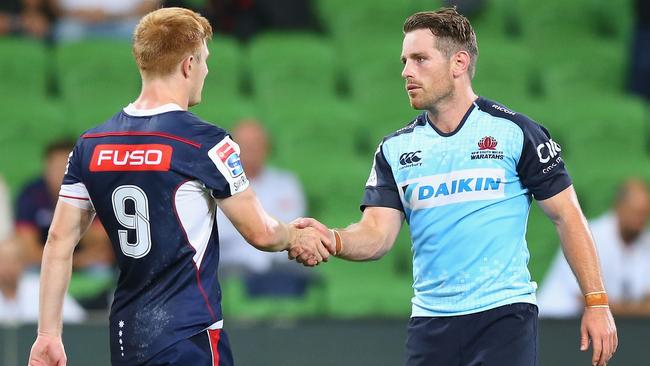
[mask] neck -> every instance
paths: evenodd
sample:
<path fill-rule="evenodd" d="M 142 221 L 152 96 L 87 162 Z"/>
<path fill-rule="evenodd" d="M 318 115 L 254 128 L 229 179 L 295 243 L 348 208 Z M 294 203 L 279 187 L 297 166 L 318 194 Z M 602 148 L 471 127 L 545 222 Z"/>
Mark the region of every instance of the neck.
<path fill-rule="evenodd" d="M 184 110 L 188 110 L 189 100 L 188 93 L 186 92 L 184 87 L 177 82 L 174 78 L 170 77 L 171 78 L 159 78 L 147 80 L 143 80 L 142 90 L 138 98 L 133 103 L 134 107 L 140 109 L 152 109 L 166 104 L 173 103 L 178 105 Z"/>
<path fill-rule="evenodd" d="M 434 106 L 427 109 L 427 113 L 430 120 L 435 126 L 439 130 L 445 133 L 451 133 L 457 129 L 463 117 L 472 104 L 478 97 L 473 91 L 470 85 L 464 88 L 458 89 L 446 97 L 438 101 Z"/>

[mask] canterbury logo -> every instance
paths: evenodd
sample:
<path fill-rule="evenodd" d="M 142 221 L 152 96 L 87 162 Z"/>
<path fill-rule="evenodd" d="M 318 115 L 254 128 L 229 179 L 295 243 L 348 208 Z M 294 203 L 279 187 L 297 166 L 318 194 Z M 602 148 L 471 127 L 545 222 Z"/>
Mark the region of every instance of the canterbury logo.
<path fill-rule="evenodd" d="M 400 163 L 400 165 L 404 165 L 416 163 L 420 162 L 422 159 L 416 154 L 420 154 L 421 152 L 419 149 L 418 151 L 405 153 L 402 154 L 399 159 Z"/>

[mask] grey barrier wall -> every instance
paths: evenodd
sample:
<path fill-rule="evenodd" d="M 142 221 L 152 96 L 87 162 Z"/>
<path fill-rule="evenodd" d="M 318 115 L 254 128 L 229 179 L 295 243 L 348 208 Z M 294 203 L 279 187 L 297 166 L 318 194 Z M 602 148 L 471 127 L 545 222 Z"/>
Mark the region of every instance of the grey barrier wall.
<path fill-rule="evenodd" d="M 318 320 L 250 322 L 227 320 L 226 329 L 231 341 L 237 366 L 344 366 L 390 366 L 403 364 L 404 344 L 406 333 L 406 319 L 339 320 L 322 319 Z M 590 353 L 579 352 L 579 319 L 569 320 L 540 320 L 540 365 L 545 366 L 571 366 L 590 365 Z M 110 365 L 110 355 L 108 349 L 108 329 L 106 324 L 87 324 L 89 325 L 65 326 L 64 331 L 64 340 L 70 366 L 99 366 Z M 619 349 L 609 366 L 650 366 L 650 361 L 644 354 L 650 349 L 650 319 L 617 319 L 620 341 Z M 36 332 L 34 324 L 17 327 L 0 327 L 0 366 L 27 365 L 27 357 Z"/>

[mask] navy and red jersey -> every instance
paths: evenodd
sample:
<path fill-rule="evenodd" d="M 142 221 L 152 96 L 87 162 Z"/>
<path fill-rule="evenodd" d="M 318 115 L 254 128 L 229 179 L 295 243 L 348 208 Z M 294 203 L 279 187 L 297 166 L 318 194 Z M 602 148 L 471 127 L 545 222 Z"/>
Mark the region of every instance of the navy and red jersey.
<path fill-rule="evenodd" d="M 217 276 L 219 253 L 215 214 L 217 199 L 226 198 L 245 190 L 249 184 L 239 160 L 239 148 L 223 129 L 207 123 L 173 103 L 151 110 L 138 110 L 130 105 L 103 124 L 83 133 L 70 156 L 59 198 L 80 207 L 96 211 L 112 242 L 120 273 L 110 314 L 110 334 L 112 361 L 114 365 L 128 365 L 143 363 L 167 347 L 207 329 L 217 329 L 222 327 L 221 292 Z"/>

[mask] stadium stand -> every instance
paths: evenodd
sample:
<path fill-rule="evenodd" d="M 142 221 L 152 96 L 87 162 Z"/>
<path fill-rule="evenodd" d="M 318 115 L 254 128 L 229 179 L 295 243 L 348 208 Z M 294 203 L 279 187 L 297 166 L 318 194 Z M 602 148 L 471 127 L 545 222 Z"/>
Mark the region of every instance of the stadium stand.
<path fill-rule="evenodd" d="M 325 35 L 273 33 L 256 36 L 247 46 L 217 35 L 211 44 L 210 73 L 206 81 L 203 103 L 192 110 L 200 116 L 227 128 L 237 119 L 257 115 L 267 122 L 276 148 L 272 163 L 296 171 L 305 184 L 311 214 L 334 226 L 344 226 L 359 217 L 358 205 L 371 163 L 371 157 L 381 137 L 406 124 L 416 113 L 409 108 L 400 74 L 402 67 L 399 61 L 402 22 L 409 12 L 437 6 L 428 1 L 318 0 L 317 7 L 329 32 Z M 631 15 L 625 8 L 629 0 L 616 6 L 622 11 L 606 12 L 611 5 L 603 0 L 583 0 L 568 2 L 542 2 L 531 0 L 493 0 L 476 20 L 480 52 L 475 83 L 478 93 L 496 99 L 546 125 L 561 144 L 587 216 L 595 216 L 607 207 L 614 187 L 621 177 L 632 175 L 648 176 L 643 137 L 645 112 L 643 102 L 623 94 L 624 67 Z M 0 44 L 0 92 L 3 108 L 2 133 L 0 137 L 0 168 L 13 190 L 38 170 L 42 145 L 53 135 L 75 135 L 105 119 L 136 97 L 138 79 L 128 43 L 101 41 L 86 41 L 58 46 L 53 59 L 42 44 L 22 39 L 1 39 Z M 320 312 L 335 316 L 408 315 L 412 293 L 408 234 L 405 229 L 392 252 L 379 262 L 356 264 L 335 260 L 317 269 L 325 279 L 324 289 L 299 302 L 285 306 L 288 316 L 312 316 Z M 532 209 L 528 237 L 532 258 L 530 266 L 533 278 L 540 281 L 558 245 L 554 228 L 537 208 Z M 238 283 L 224 284 L 227 311 L 231 316 L 268 315 L 270 305 L 250 305 Z M 59 97 L 46 95 L 49 65 L 56 67 L 61 93 Z"/>

